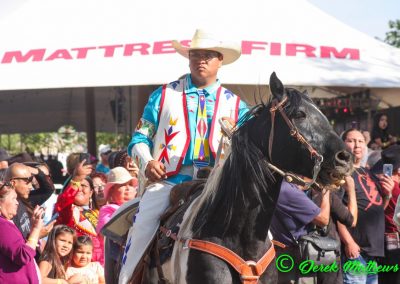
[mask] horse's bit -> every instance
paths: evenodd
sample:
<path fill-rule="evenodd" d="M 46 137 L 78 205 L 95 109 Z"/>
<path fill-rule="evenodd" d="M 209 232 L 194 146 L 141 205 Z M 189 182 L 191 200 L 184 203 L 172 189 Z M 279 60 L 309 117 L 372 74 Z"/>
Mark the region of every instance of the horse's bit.
<path fill-rule="evenodd" d="M 269 139 L 268 152 L 270 161 L 272 162 L 272 149 L 274 134 L 275 116 L 277 109 L 281 115 L 284 119 L 290 130 L 290 135 L 306 147 L 309 151 L 313 160 L 314 157 L 315 161 L 313 172 L 313 177 L 311 181 L 307 182 L 299 176 L 293 173 L 283 171 L 271 163 L 267 162 L 268 167 L 283 176 L 284 176 L 287 182 L 295 183 L 305 187 L 304 189 L 308 189 L 312 186 L 322 190 L 323 187 L 316 182 L 317 177 L 321 169 L 321 165 L 323 161 L 323 156 L 317 152 L 299 131 L 292 121 L 288 117 L 284 111 L 283 106 L 287 101 L 287 96 L 285 96 L 280 102 L 274 99 L 272 102 L 272 107 L 270 108 L 271 118 L 271 129 Z"/>

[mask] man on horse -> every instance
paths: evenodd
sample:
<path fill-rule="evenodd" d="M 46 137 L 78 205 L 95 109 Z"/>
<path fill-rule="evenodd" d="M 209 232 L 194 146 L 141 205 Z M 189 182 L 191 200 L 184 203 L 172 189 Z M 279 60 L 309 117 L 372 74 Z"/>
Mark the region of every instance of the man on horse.
<path fill-rule="evenodd" d="M 172 187 L 176 184 L 196 179 L 198 170 L 207 167 L 213 167 L 221 135 L 221 127 L 218 119 L 225 119 L 234 125 L 248 110 L 246 104 L 237 96 L 223 87 L 217 77 L 218 70 L 223 65 L 229 64 L 237 60 L 242 53 L 239 45 L 218 40 L 203 30 L 197 30 L 191 42 L 191 48 L 187 47 L 174 40 L 173 45 L 177 52 L 188 59 L 191 73 L 178 80 L 162 86 L 153 92 L 150 97 L 136 130 L 128 147 L 128 153 L 133 157 L 140 168 L 141 173 L 149 182 L 140 202 L 139 207 L 132 230 L 128 237 L 119 279 L 119 283 L 124 283 L 128 281 L 153 237 L 158 229 L 160 216 L 169 205 L 169 194 Z"/>

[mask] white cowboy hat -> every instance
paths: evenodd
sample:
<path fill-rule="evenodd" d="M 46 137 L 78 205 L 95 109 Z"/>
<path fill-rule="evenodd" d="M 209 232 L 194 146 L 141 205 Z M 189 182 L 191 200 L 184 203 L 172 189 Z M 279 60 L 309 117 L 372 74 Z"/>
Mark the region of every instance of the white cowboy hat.
<path fill-rule="evenodd" d="M 182 46 L 181 43 L 176 40 L 173 41 L 172 44 L 176 51 L 184 57 L 189 58 L 189 50 L 210 50 L 220 52 L 223 56 L 223 65 L 229 64 L 235 61 L 240 57 L 241 53 L 241 48 L 239 44 L 225 41 L 225 42 L 216 39 L 209 33 L 201 29 L 197 29 L 192 39 L 190 47 Z"/>

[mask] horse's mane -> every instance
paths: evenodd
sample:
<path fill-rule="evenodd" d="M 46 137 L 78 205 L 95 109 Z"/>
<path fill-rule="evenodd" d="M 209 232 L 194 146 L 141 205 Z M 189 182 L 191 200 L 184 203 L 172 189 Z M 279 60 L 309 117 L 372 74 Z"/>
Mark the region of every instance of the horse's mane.
<path fill-rule="evenodd" d="M 256 199 L 257 203 L 266 206 L 266 200 L 262 200 L 262 196 L 268 196 L 268 203 L 272 203 L 271 186 L 275 181 L 274 177 L 267 166 L 268 158 L 266 154 L 268 142 L 268 137 L 260 132 L 258 137 L 251 137 L 251 128 L 256 123 L 260 123 L 265 124 L 265 132 L 270 131 L 267 128 L 270 121 L 269 111 L 271 104 L 271 98 L 266 105 L 261 102 L 250 109 L 248 113 L 242 117 L 238 123 L 239 127 L 234 133 L 232 137 L 231 152 L 222 167 L 214 169 L 212 174 L 206 184 L 203 193 L 193 207 L 187 224 L 191 229 L 192 233 L 198 233 L 207 222 L 217 216 L 223 222 L 222 226 L 225 228 L 230 222 L 234 214 L 235 206 L 238 202 L 245 206 L 249 206 L 249 200 L 245 198 L 245 191 L 248 196 Z M 289 103 L 285 105 L 285 111 L 289 116 L 297 110 L 300 104 L 302 98 L 311 101 L 307 96 L 292 88 L 286 88 L 286 94 L 288 97 Z M 264 139 L 257 145 L 255 139 Z"/>

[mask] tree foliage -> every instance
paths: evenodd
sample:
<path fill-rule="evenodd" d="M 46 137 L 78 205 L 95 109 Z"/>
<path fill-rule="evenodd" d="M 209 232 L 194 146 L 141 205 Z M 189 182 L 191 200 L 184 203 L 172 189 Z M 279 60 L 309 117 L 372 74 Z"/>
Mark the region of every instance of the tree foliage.
<path fill-rule="evenodd" d="M 393 46 L 400 48 L 400 21 L 399 19 L 394 21 L 389 21 L 389 25 L 390 31 L 389 31 L 386 33 L 385 42 Z"/>
<path fill-rule="evenodd" d="M 25 134 L 0 134 L 0 147 L 5 149 L 12 155 L 23 152 L 26 152 L 40 154 L 49 154 L 66 153 L 86 151 L 87 139 L 85 132 L 76 132 L 72 126 L 63 126 L 58 132 Z M 117 134 L 113 133 L 97 132 L 96 137 L 97 145 L 104 144 L 109 144 L 113 149 L 118 150 L 126 147 L 129 143 L 131 137 L 127 134 Z"/>

